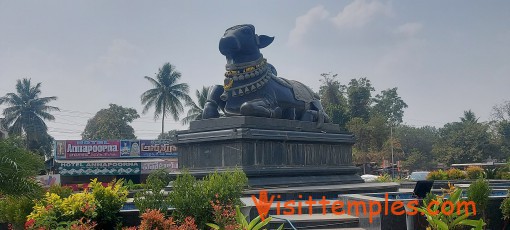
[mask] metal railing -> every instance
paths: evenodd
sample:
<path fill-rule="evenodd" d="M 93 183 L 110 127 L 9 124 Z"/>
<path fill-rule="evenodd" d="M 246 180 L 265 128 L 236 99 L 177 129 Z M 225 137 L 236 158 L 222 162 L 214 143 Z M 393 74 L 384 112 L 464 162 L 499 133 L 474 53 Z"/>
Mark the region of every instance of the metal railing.
<path fill-rule="evenodd" d="M 286 221 L 290 226 L 293 230 L 297 230 L 297 229 L 291 222 L 291 221 L 285 218 L 283 218 L 271 216 L 274 220 L 275 219 Z"/>

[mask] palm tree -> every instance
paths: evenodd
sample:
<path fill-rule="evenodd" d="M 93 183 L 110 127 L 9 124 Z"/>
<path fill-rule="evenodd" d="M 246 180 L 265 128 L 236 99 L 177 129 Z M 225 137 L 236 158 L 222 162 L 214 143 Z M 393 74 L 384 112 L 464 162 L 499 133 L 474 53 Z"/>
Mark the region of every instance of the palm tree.
<path fill-rule="evenodd" d="M 144 106 L 142 113 L 145 114 L 151 107 L 155 106 L 154 120 L 158 119 L 161 114 L 162 116 L 162 134 L 164 134 L 164 120 L 169 112 L 175 121 L 179 120 L 179 115 L 184 109 L 181 101 L 188 101 L 192 100 L 188 97 L 189 87 L 187 83 L 177 83 L 181 77 L 181 73 L 177 72 L 174 66 L 169 63 L 165 63 L 159 70 L 155 79 L 147 76 L 143 77 L 147 80 L 155 87 L 144 92 L 141 96 L 141 102 Z"/>
<path fill-rule="evenodd" d="M 4 97 L 0 97 L 0 104 L 6 104 L 9 106 L 3 110 L 3 114 L 5 118 L 4 123 L 8 128 L 10 134 L 20 136 L 25 133 L 27 142 L 37 140 L 41 137 L 47 136 L 47 127 L 44 120 L 50 121 L 55 120 L 55 117 L 49 113 L 55 111 L 61 111 L 56 107 L 47 105 L 48 103 L 57 99 L 55 96 L 49 97 L 39 97 L 41 93 L 41 83 L 37 83 L 34 87 L 30 80 L 25 78 L 21 80 L 17 80 L 16 89 L 17 93 L 7 93 Z"/>
<path fill-rule="evenodd" d="M 465 116 L 461 117 L 460 116 L 461 122 L 465 123 L 469 122 L 470 123 L 477 123 L 478 121 L 478 119 L 475 114 L 472 110 L 467 110 L 469 111 L 464 111 L 464 115 Z"/>
<path fill-rule="evenodd" d="M 187 116 L 180 121 L 185 125 L 194 120 L 198 120 L 202 119 L 202 114 L 207 98 L 209 88 L 204 86 L 203 86 L 201 90 L 196 90 L 196 95 L 198 102 L 199 103 L 195 103 L 192 99 L 186 102 L 186 106 L 189 106 L 190 108 L 187 113 Z"/>

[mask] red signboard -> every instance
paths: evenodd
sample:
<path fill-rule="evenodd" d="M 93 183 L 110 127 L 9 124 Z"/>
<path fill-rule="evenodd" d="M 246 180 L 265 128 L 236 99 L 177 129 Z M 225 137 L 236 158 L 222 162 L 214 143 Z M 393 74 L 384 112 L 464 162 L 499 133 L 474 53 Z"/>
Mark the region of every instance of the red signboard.
<path fill-rule="evenodd" d="M 94 158 L 113 158 L 120 157 L 120 141 L 118 140 L 99 141 L 77 140 L 72 141 L 68 140 L 69 141 L 65 141 L 65 153 L 66 159 Z"/>

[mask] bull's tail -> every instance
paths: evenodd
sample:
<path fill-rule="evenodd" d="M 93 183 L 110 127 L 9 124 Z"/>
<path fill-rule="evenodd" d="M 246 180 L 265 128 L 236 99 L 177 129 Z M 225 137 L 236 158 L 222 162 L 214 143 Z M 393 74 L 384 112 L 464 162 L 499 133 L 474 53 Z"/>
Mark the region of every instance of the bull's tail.
<path fill-rule="evenodd" d="M 312 101 L 311 102 L 311 107 L 315 110 L 317 111 L 317 128 L 322 128 L 322 127 L 327 119 L 325 112 L 319 100 L 314 100 Z"/>

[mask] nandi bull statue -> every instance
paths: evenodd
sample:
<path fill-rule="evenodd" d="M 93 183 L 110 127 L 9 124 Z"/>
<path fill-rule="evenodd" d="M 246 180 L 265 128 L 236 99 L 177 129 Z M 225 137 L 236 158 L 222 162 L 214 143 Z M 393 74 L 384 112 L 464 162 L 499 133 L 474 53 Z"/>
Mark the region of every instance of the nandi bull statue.
<path fill-rule="evenodd" d="M 264 35 L 256 35 L 254 25 L 237 25 L 226 30 L 219 43 L 219 50 L 227 59 L 225 78 L 223 86 L 217 85 L 210 88 L 202 115 L 202 119 L 215 118 L 220 116 L 218 108 L 224 111 L 226 116 L 253 116 L 318 122 L 318 128 L 324 123 L 329 122 L 329 118 L 324 112 L 318 95 L 306 86 L 300 82 L 277 77 L 276 69 L 266 61 L 259 49 L 265 48 L 273 42 L 274 38 Z"/>

